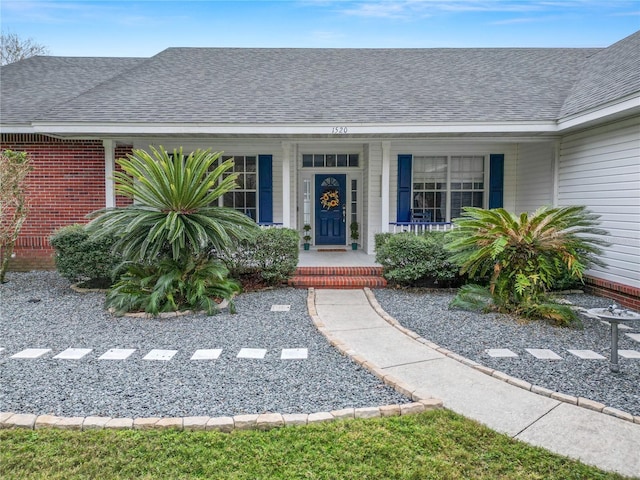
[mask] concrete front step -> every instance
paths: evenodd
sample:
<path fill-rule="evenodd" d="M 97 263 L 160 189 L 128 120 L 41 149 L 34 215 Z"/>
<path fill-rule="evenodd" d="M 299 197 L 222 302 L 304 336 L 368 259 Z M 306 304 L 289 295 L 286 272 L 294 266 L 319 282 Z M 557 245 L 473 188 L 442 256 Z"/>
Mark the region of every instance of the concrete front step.
<path fill-rule="evenodd" d="M 373 288 L 381 288 L 386 286 L 386 281 L 382 276 L 382 267 L 376 267 L 371 266 L 367 267 L 298 267 L 295 276 L 289 280 L 289 285 L 299 288 L 307 288 L 312 287 L 317 288 L 358 289 L 366 287 Z"/>

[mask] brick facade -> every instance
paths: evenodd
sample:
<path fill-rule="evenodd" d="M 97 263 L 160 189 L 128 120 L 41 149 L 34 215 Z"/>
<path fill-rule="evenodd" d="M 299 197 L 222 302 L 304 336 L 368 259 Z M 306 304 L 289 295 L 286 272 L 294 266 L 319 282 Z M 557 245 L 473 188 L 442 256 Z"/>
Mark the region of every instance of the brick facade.
<path fill-rule="evenodd" d="M 610 281 L 591 277 L 585 278 L 585 291 L 603 297 L 610 298 L 623 307 L 631 309 L 636 311 L 640 311 L 640 288 L 633 287 Z"/>
<path fill-rule="evenodd" d="M 36 134 L 2 134 L 0 148 L 27 152 L 30 156 L 33 168 L 27 179 L 27 187 L 30 209 L 29 214 L 22 228 L 14 250 L 15 256 L 10 267 L 14 270 L 27 270 L 53 267 L 52 249 L 48 240 L 53 231 L 70 224 L 87 222 L 86 215 L 105 206 L 105 154 L 101 140 L 64 140 Z M 114 158 L 120 158 L 131 151 L 131 147 L 117 147 Z M 127 199 L 117 198 L 117 205 L 125 205 Z"/>

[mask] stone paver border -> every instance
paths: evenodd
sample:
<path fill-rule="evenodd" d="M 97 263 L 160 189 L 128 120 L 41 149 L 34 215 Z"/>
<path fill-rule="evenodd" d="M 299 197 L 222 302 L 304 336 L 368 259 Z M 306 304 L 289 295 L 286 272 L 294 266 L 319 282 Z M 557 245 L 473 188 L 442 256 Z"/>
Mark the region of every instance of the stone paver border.
<path fill-rule="evenodd" d="M 581 397 L 576 397 L 535 385 L 497 370 L 484 366 L 479 363 L 457 354 L 430 341 L 403 326 L 382 308 L 371 289 L 365 287 L 364 292 L 370 304 L 379 316 L 392 326 L 404 334 L 448 357 L 488 375 L 528 391 L 560 401 L 598 412 L 613 416 L 633 423 L 640 424 L 640 416 L 635 416 L 622 410 L 607 406 L 601 403 Z"/>
<path fill-rule="evenodd" d="M 274 428 L 296 426 L 344 420 L 363 419 L 417 414 L 426 411 L 442 408 L 442 402 L 436 399 L 429 399 L 405 404 L 387 405 L 376 407 L 351 408 L 326 412 L 319 412 L 304 414 L 290 414 L 270 413 L 215 417 L 202 416 L 180 417 L 163 417 L 117 418 L 93 416 L 85 417 L 63 417 L 47 415 L 22 414 L 10 412 L 0 412 L 0 429 L 24 428 L 29 429 L 41 429 L 48 428 L 82 430 L 82 431 L 99 429 L 112 430 L 135 430 L 170 429 L 192 431 L 216 431 L 228 433 L 234 430 L 268 430 Z"/>

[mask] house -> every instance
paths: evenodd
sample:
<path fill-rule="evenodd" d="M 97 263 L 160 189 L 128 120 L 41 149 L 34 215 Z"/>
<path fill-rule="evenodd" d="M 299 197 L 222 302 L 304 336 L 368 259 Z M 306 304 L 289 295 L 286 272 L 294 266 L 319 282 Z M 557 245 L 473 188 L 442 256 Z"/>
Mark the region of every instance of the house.
<path fill-rule="evenodd" d="M 87 213 L 106 206 L 122 205 L 125 200 L 115 197 L 112 176 L 116 160 L 136 148 L 209 148 L 234 157 L 241 187 L 220 202 L 241 210 L 262 224 L 275 224 L 298 229 L 310 223 L 314 246 L 347 245 L 350 222 L 360 224 L 360 248 L 373 255 L 375 233 L 450 222 L 464 206 L 503 207 L 514 212 L 532 211 L 542 205 L 585 205 L 601 216 L 601 225 L 611 233 L 605 259 L 609 268 L 589 271 L 590 286 L 640 308 L 640 31 L 606 48 L 390 49 L 169 48 L 150 58 L 80 58 L 39 56 L 1 67 L 1 147 L 30 152 L 35 168 L 30 177 L 31 212 L 17 244 L 14 268 L 50 267 L 52 252 L 47 239 L 54 229 L 75 222 L 83 222 Z"/>

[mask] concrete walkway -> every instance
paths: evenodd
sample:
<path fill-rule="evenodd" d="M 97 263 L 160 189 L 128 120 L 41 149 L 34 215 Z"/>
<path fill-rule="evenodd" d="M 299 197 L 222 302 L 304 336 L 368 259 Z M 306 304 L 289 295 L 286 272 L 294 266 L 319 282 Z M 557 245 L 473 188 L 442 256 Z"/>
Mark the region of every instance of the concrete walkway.
<path fill-rule="evenodd" d="M 634 423 L 528 391 L 500 380 L 461 363 L 412 338 L 387 322 L 374 310 L 363 290 L 315 290 L 315 306 L 317 315 L 331 335 L 376 366 L 420 392 L 428 392 L 431 396 L 442 399 L 445 407 L 517 439 L 610 471 L 614 471 L 628 476 L 640 477 L 640 424 Z"/>

